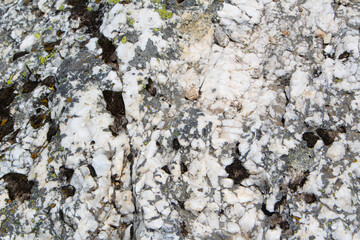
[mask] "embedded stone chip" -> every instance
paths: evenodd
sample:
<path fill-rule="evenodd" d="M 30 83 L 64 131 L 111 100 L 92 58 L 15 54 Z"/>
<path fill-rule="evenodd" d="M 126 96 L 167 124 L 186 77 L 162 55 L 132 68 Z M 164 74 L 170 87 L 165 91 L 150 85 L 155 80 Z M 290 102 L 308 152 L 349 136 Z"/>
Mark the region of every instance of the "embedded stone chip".
<path fill-rule="evenodd" d="M 345 145 L 343 143 L 339 142 L 336 142 L 332 144 L 327 151 L 326 154 L 327 157 L 334 161 L 338 161 L 342 159 L 343 159 L 344 156 L 346 152 Z"/>

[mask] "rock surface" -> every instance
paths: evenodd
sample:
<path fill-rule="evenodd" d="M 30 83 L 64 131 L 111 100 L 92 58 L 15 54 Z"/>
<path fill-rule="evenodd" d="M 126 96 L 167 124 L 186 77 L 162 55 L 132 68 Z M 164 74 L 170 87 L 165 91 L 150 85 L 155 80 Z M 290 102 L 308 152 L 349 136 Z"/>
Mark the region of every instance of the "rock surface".
<path fill-rule="evenodd" d="M 0 6 L 0 233 L 2 239 L 337 239 L 359 239 L 360 163 L 360 91 L 359 52 L 360 5 L 358 1 L 322 0 L 315 1 L 271 0 L 228 1 L 194 0 L 165 1 L 159 0 L 130 1 L 108 0 L 5 0 Z"/>

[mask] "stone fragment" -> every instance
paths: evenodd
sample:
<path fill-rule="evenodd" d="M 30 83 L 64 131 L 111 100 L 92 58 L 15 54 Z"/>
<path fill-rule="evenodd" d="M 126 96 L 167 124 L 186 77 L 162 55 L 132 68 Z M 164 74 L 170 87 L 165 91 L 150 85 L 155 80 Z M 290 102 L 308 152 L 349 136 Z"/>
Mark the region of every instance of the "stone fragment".
<path fill-rule="evenodd" d="M 226 167 L 225 169 L 229 176 L 228 177 L 234 180 L 234 184 L 238 184 L 241 183 L 242 180 L 249 177 L 250 176 L 247 170 L 248 169 L 245 169 L 239 160 L 234 160 L 234 162 Z"/>
<path fill-rule="evenodd" d="M 67 185 L 62 187 L 61 186 L 61 191 L 62 193 L 66 198 L 74 196 L 76 191 L 75 187 L 71 185 Z"/>
<path fill-rule="evenodd" d="M 326 34 L 326 33 L 319 29 L 318 28 L 315 32 L 315 34 L 317 37 L 324 38 Z"/>
<path fill-rule="evenodd" d="M 61 40 L 58 40 L 54 42 L 43 43 L 43 46 L 46 52 L 47 51 L 49 53 L 50 53 L 54 50 L 55 46 L 59 45 L 61 42 Z"/>
<path fill-rule="evenodd" d="M 33 81 L 29 81 L 25 82 L 22 88 L 22 92 L 25 93 L 29 93 L 33 91 L 37 86 L 40 83 Z"/>
<path fill-rule="evenodd" d="M 17 199 L 21 202 L 23 202 L 26 200 L 30 199 L 31 191 L 34 184 L 34 182 L 32 181 L 28 181 L 27 176 L 23 174 L 17 173 L 9 173 L 0 178 L 2 179 L 7 183 L 6 188 L 8 191 L 10 200 L 14 200 Z"/>
<path fill-rule="evenodd" d="M 146 90 L 148 91 L 151 96 L 155 96 L 157 92 L 155 87 L 154 84 L 153 80 L 150 78 L 148 78 L 148 82 L 146 86 Z"/>
<path fill-rule="evenodd" d="M 108 90 L 104 90 L 103 93 L 104 98 L 106 103 L 106 108 L 114 117 L 119 118 L 123 116 L 125 116 L 125 106 L 121 92 L 117 92 Z"/>
<path fill-rule="evenodd" d="M 344 61 L 348 60 L 348 59 L 350 55 L 350 53 L 346 51 L 343 52 L 343 53 L 339 55 L 338 59 L 340 60 L 344 60 Z"/>
<path fill-rule="evenodd" d="M 228 222 L 227 227 L 227 231 L 231 233 L 238 233 L 240 232 L 240 228 L 238 224 L 233 222 Z"/>
<path fill-rule="evenodd" d="M 37 129 L 45 125 L 46 121 L 46 113 L 44 113 L 40 111 L 38 114 L 31 116 L 29 120 L 30 121 L 30 125 L 34 128 L 32 129 Z"/>
<path fill-rule="evenodd" d="M 195 100 L 199 97 L 200 93 L 199 95 L 199 90 L 197 86 L 195 85 L 197 84 L 190 84 L 186 89 L 185 93 L 185 97 L 190 100 Z"/>
<path fill-rule="evenodd" d="M 332 37 L 331 33 L 327 33 L 324 37 L 323 40 L 325 45 L 326 44 L 330 44 Z"/>
<path fill-rule="evenodd" d="M 302 137 L 305 142 L 306 140 L 307 145 L 309 148 L 313 148 L 317 142 L 320 138 L 317 136 L 312 132 L 305 132 Z"/>
<path fill-rule="evenodd" d="M 181 173 L 183 174 L 187 172 L 188 170 L 188 168 L 184 162 L 181 162 L 180 165 Z"/>
<path fill-rule="evenodd" d="M 61 167 L 60 165 L 59 172 L 59 177 L 60 179 L 65 181 L 70 182 L 73 175 L 74 171 L 73 169 L 67 168 L 63 165 Z"/>
<path fill-rule="evenodd" d="M 342 159 L 343 159 L 344 156 L 346 151 L 343 143 L 336 142 L 327 150 L 326 155 L 329 158 L 334 161 L 338 161 Z"/>
<path fill-rule="evenodd" d="M 59 129 L 58 123 L 57 125 L 54 121 L 51 120 L 50 123 L 49 129 L 47 133 L 47 141 L 50 142 L 51 142 L 52 138 L 58 133 Z"/>
<path fill-rule="evenodd" d="M 316 128 L 316 132 L 324 142 L 325 146 L 326 144 L 327 146 L 332 144 L 338 133 L 332 130 L 328 130 L 323 128 L 318 128 L 317 130 Z"/>
<path fill-rule="evenodd" d="M 177 138 L 176 138 L 174 139 L 173 140 L 172 145 L 174 150 L 176 151 L 180 149 L 181 147 L 181 146 Z"/>
<path fill-rule="evenodd" d="M 16 61 L 17 59 L 22 57 L 30 53 L 27 51 L 21 51 L 16 53 L 13 55 L 12 61 Z"/>
<path fill-rule="evenodd" d="M 306 193 L 302 196 L 304 197 L 304 201 L 309 204 L 314 203 L 317 199 L 314 193 Z"/>
<path fill-rule="evenodd" d="M 295 192 L 296 192 L 299 187 L 303 187 L 305 183 L 306 182 L 309 175 L 309 171 L 305 171 L 305 172 L 294 177 L 294 179 L 290 181 L 289 186 L 289 188 Z"/>
<path fill-rule="evenodd" d="M 120 130 L 125 128 L 127 124 L 128 123 L 126 118 L 125 117 L 125 106 L 123 98 L 121 92 L 117 92 L 108 90 L 104 90 L 103 92 L 103 96 L 105 100 L 106 104 L 106 108 L 114 117 L 114 124 L 109 126 L 109 128 L 114 136 L 117 136 Z"/>
<path fill-rule="evenodd" d="M 91 164 L 88 164 L 87 166 L 90 172 L 90 174 L 92 177 L 96 177 L 97 176 L 96 172 L 94 168 Z"/>
<path fill-rule="evenodd" d="M 200 212 L 204 209 L 206 205 L 208 200 L 204 198 L 199 197 L 197 198 L 192 198 L 186 201 L 184 204 L 185 209 L 192 211 L 195 211 Z"/>
<path fill-rule="evenodd" d="M 13 130 L 14 123 L 14 119 L 10 114 L 10 110 L 9 106 L 12 102 L 17 94 L 14 93 L 15 89 L 16 88 L 12 86 L 10 87 L 0 89 L 0 141 L 7 135 L 11 133 Z"/>
<path fill-rule="evenodd" d="M 220 26 L 216 26 L 218 27 L 215 27 L 214 36 L 217 44 L 220 46 L 225 48 L 229 43 L 229 37 L 228 37 Z"/>

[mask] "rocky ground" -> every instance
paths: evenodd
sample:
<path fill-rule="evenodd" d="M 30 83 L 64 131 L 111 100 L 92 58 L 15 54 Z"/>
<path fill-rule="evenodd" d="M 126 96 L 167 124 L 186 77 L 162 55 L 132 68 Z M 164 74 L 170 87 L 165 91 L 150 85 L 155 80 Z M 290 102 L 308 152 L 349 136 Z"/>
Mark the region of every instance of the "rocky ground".
<path fill-rule="evenodd" d="M 360 83 L 359 54 L 360 2 L 356 0 L 145 0 L 137 1 L 123 0 L 2 0 L 0 4 L 0 221 L 0 239 L 338 239 L 359 239 L 360 202 Z"/>

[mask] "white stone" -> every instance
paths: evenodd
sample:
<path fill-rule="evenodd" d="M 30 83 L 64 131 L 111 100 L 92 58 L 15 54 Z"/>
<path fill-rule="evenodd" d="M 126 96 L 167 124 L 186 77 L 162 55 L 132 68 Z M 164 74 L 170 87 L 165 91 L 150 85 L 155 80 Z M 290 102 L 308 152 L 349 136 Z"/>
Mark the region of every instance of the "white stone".
<path fill-rule="evenodd" d="M 145 221 L 145 225 L 148 229 L 157 230 L 161 228 L 163 226 L 164 222 L 161 218 L 157 218 L 157 219 L 149 221 Z"/>
<path fill-rule="evenodd" d="M 332 235 L 333 239 L 336 240 L 351 240 L 353 239 L 351 229 L 350 231 L 346 229 L 345 228 L 343 222 L 340 220 L 339 219 L 336 223 L 332 224 L 332 227 L 334 227 L 334 231 Z"/>
<path fill-rule="evenodd" d="M 344 156 L 346 151 L 344 143 L 336 142 L 331 145 L 331 147 L 327 150 L 326 155 L 327 157 L 334 161 L 338 161 L 342 159 L 343 159 Z"/>
<path fill-rule="evenodd" d="M 25 38 L 20 45 L 20 50 L 23 51 L 27 50 L 31 50 L 32 46 L 37 42 L 37 39 L 34 34 L 31 34 L 26 37 Z"/>
<path fill-rule="evenodd" d="M 186 209 L 192 211 L 198 211 L 198 212 L 202 211 L 205 207 L 208 201 L 208 199 L 206 198 L 196 197 L 198 198 L 192 198 L 186 201 L 185 204 L 184 203 Z"/>
<path fill-rule="evenodd" d="M 133 202 L 132 201 L 132 192 L 128 190 L 124 190 L 126 191 L 115 191 L 115 203 L 116 207 L 120 209 L 120 213 L 123 215 L 126 215 L 135 211 L 135 207 Z"/>
<path fill-rule="evenodd" d="M 110 174 L 111 164 L 112 164 L 110 160 L 109 160 L 107 156 L 101 153 L 97 153 L 97 154 L 93 156 L 92 162 L 92 166 L 93 166 L 98 176 L 105 176 L 109 174 Z"/>
<path fill-rule="evenodd" d="M 323 40 L 325 45 L 326 44 L 330 44 L 332 36 L 331 33 L 327 33 L 324 37 Z"/>
<path fill-rule="evenodd" d="M 243 203 L 252 202 L 255 198 L 256 197 L 254 192 L 248 188 L 242 187 L 240 187 L 234 191 L 236 193 L 240 203 Z"/>
<path fill-rule="evenodd" d="M 233 204 L 239 201 L 239 200 L 236 194 L 229 190 L 228 189 L 224 189 L 223 191 L 222 189 L 223 196 L 223 200 L 229 204 Z"/>
<path fill-rule="evenodd" d="M 224 178 L 220 180 L 220 184 L 225 188 L 232 188 L 234 184 L 234 181 L 232 179 L 228 178 Z"/>
<path fill-rule="evenodd" d="M 239 225 L 233 222 L 228 222 L 227 225 L 227 231 L 231 233 L 240 233 L 240 229 Z"/>
<path fill-rule="evenodd" d="M 253 208 L 249 210 L 245 212 L 245 213 L 242 217 L 239 222 L 240 228 L 245 232 L 252 232 L 250 231 L 254 228 L 257 217 L 257 213 L 255 208 Z"/>
<path fill-rule="evenodd" d="M 308 80 L 308 75 L 307 73 L 300 70 L 296 70 L 293 74 L 290 81 L 290 95 L 291 99 L 295 99 L 294 100 L 303 94 L 308 84 L 309 78 Z"/>
<path fill-rule="evenodd" d="M 98 38 L 91 38 L 87 44 L 85 46 L 91 51 L 95 51 L 96 49 L 96 45 Z"/>
<path fill-rule="evenodd" d="M 219 17 L 229 19 L 234 20 L 238 22 L 241 22 L 241 15 L 243 14 L 241 10 L 235 6 L 232 5 L 227 3 L 224 3 L 222 10 L 218 12 Z"/>
<path fill-rule="evenodd" d="M 159 214 L 156 210 L 155 206 L 147 205 L 142 207 L 144 215 L 144 219 L 147 219 L 148 220 L 158 216 Z"/>
<path fill-rule="evenodd" d="M 243 205 L 239 203 L 235 203 L 232 210 L 232 214 L 238 219 L 242 217 L 244 214 L 246 210 L 244 206 Z"/>
<path fill-rule="evenodd" d="M 352 194 L 351 189 L 346 186 L 347 185 L 342 185 L 342 186 L 339 190 L 335 192 L 335 199 L 336 197 L 335 205 L 339 207 L 339 209 L 342 209 L 343 211 L 350 212 L 354 211 L 357 208 L 352 206 L 352 202 L 351 197 L 352 199 Z"/>
<path fill-rule="evenodd" d="M 274 212 L 274 206 L 278 200 L 276 198 L 275 194 L 272 194 L 266 201 L 266 209 L 270 212 Z"/>
<path fill-rule="evenodd" d="M 265 240 L 279 240 L 281 236 L 281 229 L 278 227 L 274 228 L 276 229 L 268 229 L 265 234 Z"/>
<path fill-rule="evenodd" d="M 156 208 L 159 213 L 162 213 L 164 210 L 165 209 L 169 206 L 169 203 L 167 201 L 163 200 L 160 200 L 156 202 L 155 205 Z"/>
<path fill-rule="evenodd" d="M 207 214 L 207 219 L 209 226 L 213 229 L 219 229 L 219 218 L 218 214 L 215 213 L 215 212 L 211 212 Z"/>
<path fill-rule="evenodd" d="M 120 223 L 120 216 L 122 215 L 116 214 L 116 211 L 115 211 L 113 212 L 112 213 L 105 222 L 105 224 L 113 226 L 118 227 Z"/>

